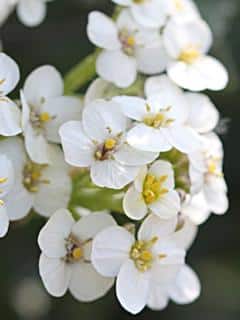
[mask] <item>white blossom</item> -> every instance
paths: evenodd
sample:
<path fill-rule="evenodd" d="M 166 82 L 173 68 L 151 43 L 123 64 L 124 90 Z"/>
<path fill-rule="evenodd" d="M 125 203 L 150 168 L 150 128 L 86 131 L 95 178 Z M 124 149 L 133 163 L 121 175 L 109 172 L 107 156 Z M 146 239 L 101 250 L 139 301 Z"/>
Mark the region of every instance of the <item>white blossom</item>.
<path fill-rule="evenodd" d="M 67 121 L 72 120 L 80 120 L 82 106 L 81 102 L 78 98 L 67 96 L 63 96 L 63 79 L 57 70 L 51 66 L 42 66 L 33 71 L 27 78 L 21 93 L 22 113 L 22 122 L 23 132 L 25 139 L 25 143 L 26 149 L 31 160 L 37 163 L 44 164 L 49 163 L 50 159 L 49 150 L 50 149 L 49 142 L 56 143 L 60 142 L 58 131 L 61 125 Z"/>
<path fill-rule="evenodd" d="M 178 193 L 174 189 L 175 182 L 174 181 L 174 172 L 172 166 L 168 161 L 158 160 L 151 165 L 149 169 L 146 166 L 142 168 L 138 176 L 135 180 L 133 185 L 129 188 L 124 198 L 123 205 L 124 210 L 128 217 L 132 219 L 140 220 L 144 218 L 149 211 L 164 219 L 170 219 L 177 215 L 180 211 L 180 199 Z"/>
<path fill-rule="evenodd" d="M 19 68 L 15 61 L 4 53 L 1 52 L 0 55 L 0 135 L 7 136 L 13 136 L 21 133 L 20 119 L 21 115 L 20 110 L 16 104 L 10 99 L 7 96 L 10 92 L 14 90 L 19 80 L 20 76 Z"/>
<path fill-rule="evenodd" d="M 104 277 L 96 272 L 91 263 L 91 247 L 93 237 L 99 232 L 105 228 L 112 226 L 116 224 L 114 220 L 110 215 L 102 213 L 94 213 L 82 218 L 76 223 L 73 219 L 70 212 L 64 209 L 60 209 L 54 214 L 40 232 L 38 240 L 39 245 L 42 252 L 39 264 L 40 275 L 47 290 L 51 295 L 58 297 L 63 296 L 69 288 L 72 295 L 77 299 L 84 302 L 90 302 L 103 296 L 113 286 L 113 279 Z"/>
<path fill-rule="evenodd" d="M 208 26 L 203 20 L 194 18 L 185 20 L 173 19 L 167 24 L 163 34 L 163 39 L 164 45 L 172 61 L 170 61 L 167 67 L 167 72 L 170 78 L 177 84 L 185 89 L 193 91 L 201 91 L 206 89 L 215 90 L 221 90 L 225 88 L 228 81 L 228 75 L 226 69 L 219 61 L 212 57 L 207 55 L 212 43 L 212 33 Z"/>
<path fill-rule="evenodd" d="M 116 189 L 121 189 L 135 179 L 141 166 L 145 164 L 150 163 L 157 158 L 158 153 L 140 151 L 129 146 L 126 140 L 126 133 L 128 125 L 127 118 L 120 112 L 118 104 L 112 101 L 96 100 L 85 107 L 82 116 L 82 122 L 72 121 L 66 123 L 60 129 L 60 133 L 66 161 L 70 164 L 77 167 L 90 167 L 91 180 L 98 186 Z"/>
<path fill-rule="evenodd" d="M 92 252 L 92 262 L 97 271 L 104 276 L 111 277 L 117 277 L 116 286 L 117 297 L 123 307 L 132 314 L 137 314 L 147 305 L 150 292 L 151 292 L 156 284 L 165 285 L 169 283 L 173 280 L 184 263 L 185 252 L 183 248 L 179 247 L 177 243 L 177 238 L 174 233 L 177 223 L 177 219 L 165 220 L 163 221 L 154 215 L 150 215 L 145 221 L 139 230 L 137 240 L 135 240 L 134 236 L 125 229 L 118 226 L 109 227 L 98 234 L 93 241 Z"/>
<path fill-rule="evenodd" d="M 9 138 L 0 142 L 0 153 L 6 155 L 12 163 L 14 176 L 14 184 L 13 186 L 3 199 L 9 220 L 13 221 L 21 219 L 27 215 L 32 208 L 38 213 L 46 217 L 51 216 L 59 207 L 66 208 L 70 199 L 71 189 L 71 181 L 69 175 L 69 169 L 64 160 L 62 152 L 58 146 L 51 146 L 51 156 L 52 164 L 48 165 L 40 165 L 33 162 L 28 158 L 25 152 L 23 143 L 20 138 Z"/>
<path fill-rule="evenodd" d="M 154 74 L 164 71 L 167 61 L 167 56 L 163 47 L 161 38 L 157 29 L 148 29 L 144 28 L 135 22 L 128 10 L 123 10 L 117 19 L 116 23 L 104 14 L 96 11 L 90 13 L 87 31 L 89 39 L 97 46 L 103 49 L 97 58 L 96 65 L 97 72 L 103 79 L 114 83 L 116 86 L 125 88 L 131 85 L 136 79 L 137 71 L 147 74 Z"/>

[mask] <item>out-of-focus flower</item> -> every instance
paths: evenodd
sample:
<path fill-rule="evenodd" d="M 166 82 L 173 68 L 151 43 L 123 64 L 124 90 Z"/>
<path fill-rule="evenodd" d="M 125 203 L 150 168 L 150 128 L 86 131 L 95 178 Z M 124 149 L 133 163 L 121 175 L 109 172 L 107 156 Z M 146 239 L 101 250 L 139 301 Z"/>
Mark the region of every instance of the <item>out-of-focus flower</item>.
<path fill-rule="evenodd" d="M 40 232 L 38 240 L 39 245 L 42 252 L 40 259 L 39 266 L 40 274 L 44 284 L 49 293 L 54 296 L 59 297 L 64 295 L 68 289 L 75 298 L 81 301 L 87 302 L 95 300 L 103 296 L 113 286 L 113 279 L 101 276 L 93 267 L 91 263 L 91 247 L 93 237 L 99 232 L 105 228 L 112 226 L 116 224 L 113 218 L 107 214 L 92 214 L 81 218 L 76 224 L 70 212 L 61 208 L 54 214 Z"/>
<path fill-rule="evenodd" d="M 56 143 L 60 142 L 58 131 L 62 124 L 70 120 L 80 120 L 81 118 L 82 105 L 80 99 L 73 97 L 63 96 L 63 80 L 59 72 L 53 66 L 42 66 L 33 71 L 26 80 L 21 94 L 22 112 L 22 125 L 26 149 L 31 160 L 40 164 L 45 164 L 50 162 L 50 147 L 49 142 Z"/>
<path fill-rule="evenodd" d="M 91 177 L 92 181 L 98 186 L 116 189 L 121 189 L 135 179 L 141 166 L 145 164 L 150 163 L 157 158 L 158 153 L 141 151 L 129 146 L 126 140 L 126 133 L 128 125 L 127 118 L 119 111 L 119 106 L 116 102 L 101 100 L 97 100 L 84 108 L 82 116 L 82 122 L 72 121 L 66 123 L 60 129 L 60 133 L 66 161 L 73 166 L 82 167 L 90 167 Z"/>
<path fill-rule="evenodd" d="M 142 168 L 138 176 L 134 181 L 134 185 L 129 188 L 124 198 L 123 205 L 125 213 L 132 219 L 141 220 L 149 211 L 164 219 L 170 219 L 177 215 L 180 210 L 180 199 L 178 193 L 174 189 L 175 182 L 174 181 L 174 174 L 172 166 L 169 162 L 158 160 L 152 164 L 148 170 L 146 166 Z"/>
<path fill-rule="evenodd" d="M 104 79 L 113 83 L 119 87 L 129 87 L 136 79 L 137 71 L 147 74 L 155 74 L 164 71 L 167 63 L 167 56 L 163 47 L 161 38 L 157 29 L 146 29 L 135 22 L 128 10 L 123 10 L 120 14 L 115 23 L 107 16 L 99 12 L 90 12 L 87 30 L 88 36 L 92 43 L 99 47 L 104 49 L 97 58 L 96 67 L 98 74 Z"/>
<path fill-rule="evenodd" d="M 162 220 L 152 214 L 145 220 L 140 229 L 136 241 L 133 235 L 123 228 L 114 226 L 106 229 L 99 233 L 95 238 L 93 242 L 92 255 L 92 262 L 97 271 L 104 276 L 111 277 L 117 277 L 116 287 L 117 297 L 121 304 L 125 309 L 133 314 L 137 314 L 147 305 L 150 292 L 151 292 L 156 284 L 162 286 L 171 283 L 184 263 L 185 252 L 177 243 L 177 238 L 174 233 L 176 228 L 177 219 L 166 220 Z"/>

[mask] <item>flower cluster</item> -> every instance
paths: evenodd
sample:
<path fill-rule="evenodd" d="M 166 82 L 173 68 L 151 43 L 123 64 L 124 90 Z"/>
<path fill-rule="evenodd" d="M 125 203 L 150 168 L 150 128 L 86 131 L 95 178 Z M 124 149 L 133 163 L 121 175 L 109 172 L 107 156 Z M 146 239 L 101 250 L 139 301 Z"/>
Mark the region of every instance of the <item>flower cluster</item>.
<path fill-rule="evenodd" d="M 200 294 L 200 283 L 197 275 L 186 263 L 187 252 L 195 239 L 199 226 L 213 213 L 220 215 L 228 210 L 227 188 L 223 173 L 223 145 L 215 132 L 220 116 L 218 110 L 207 96 L 199 92 L 206 89 L 221 90 L 227 85 L 228 76 L 223 64 L 207 54 L 212 42 L 211 32 L 192 0 L 113 0 L 119 5 L 112 19 L 97 11 L 90 12 L 87 30 L 89 39 L 99 48 L 95 54 L 97 78 L 90 84 L 84 97 L 67 92 L 67 77 L 65 85 L 59 72 L 52 66 L 42 66 L 33 71 L 26 79 L 17 100 L 12 100 L 7 96 L 16 87 L 20 76 L 17 64 L 4 53 L 0 53 L 0 135 L 0 184 L 1 191 L 0 212 L 0 237 L 6 236 L 10 221 L 20 220 L 32 211 L 50 219 L 39 233 L 38 241 L 41 252 L 39 267 L 41 277 L 48 292 L 55 297 L 62 297 L 68 289 L 78 301 L 89 302 L 104 296 L 115 283 L 117 298 L 124 309 L 133 314 L 137 314 L 147 306 L 154 310 L 163 310 L 171 299 L 178 304 L 192 303 Z"/>

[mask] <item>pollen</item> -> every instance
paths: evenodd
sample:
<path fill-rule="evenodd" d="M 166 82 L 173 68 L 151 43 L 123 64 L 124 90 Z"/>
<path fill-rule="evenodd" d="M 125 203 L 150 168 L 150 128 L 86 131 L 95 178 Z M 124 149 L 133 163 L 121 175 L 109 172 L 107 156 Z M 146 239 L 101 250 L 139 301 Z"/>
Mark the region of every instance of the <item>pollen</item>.
<path fill-rule="evenodd" d="M 44 112 L 40 114 L 39 117 L 40 121 L 43 122 L 47 122 L 51 120 L 52 119 L 49 113 L 48 112 Z"/>
<path fill-rule="evenodd" d="M 182 0 L 173 0 L 175 5 L 176 10 L 179 11 L 183 10 L 183 5 Z"/>
<path fill-rule="evenodd" d="M 128 46 L 132 47 L 135 46 L 135 40 L 134 36 L 129 36 L 126 40 Z"/>
<path fill-rule="evenodd" d="M 7 182 L 8 179 L 6 178 L 0 178 L 0 184 L 2 184 L 6 182 Z"/>
<path fill-rule="evenodd" d="M 162 111 L 155 114 L 148 114 L 144 117 L 143 121 L 145 125 L 152 127 L 156 129 L 163 127 L 167 127 L 173 123 L 174 121 L 174 119 L 168 118 L 167 114 L 168 110 L 169 112 L 171 108 L 170 106 Z M 147 103 L 146 108 L 147 112 L 151 111 L 150 110 L 150 107 Z"/>
<path fill-rule="evenodd" d="M 163 186 L 166 181 L 168 177 L 169 176 L 161 176 L 160 178 L 156 178 L 154 175 L 148 174 L 146 177 L 144 182 L 142 195 L 146 204 L 150 204 L 156 201 L 167 193 L 168 193 L 168 189 Z"/>
<path fill-rule="evenodd" d="M 72 256 L 75 261 L 76 261 L 80 260 L 83 256 L 83 250 L 79 247 L 75 248 L 74 248 L 72 252 Z"/>
<path fill-rule="evenodd" d="M 0 206 L 3 206 L 4 205 L 4 201 L 0 199 Z"/>
<path fill-rule="evenodd" d="M 196 46 L 189 46 L 189 47 L 182 51 L 178 59 L 180 61 L 190 64 L 194 63 L 200 56 L 200 53 Z"/>
<path fill-rule="evenodd" d="M 45 179 L 42 177 L 43 173 L 43 171 L 46 167 L 46 165 L 40 165 L 35 163 L 31 161 L 28 161 L 24 167 L 23 172 L 23 183 L 25 187 L 28 191 L 33 193 L 38 192 L 40 184 L 49 184 L 50 182 L 49 180 Z"/>
<path fill-rule="evenodd" d="M 104 143 L 104 148 L 109 151 L 110 150 L 114 149 L 115 145 L 116 147 L 117 141 L 115 139 L 111 138 L 107 139 L 106 139 Z"/>
<path fill-rule="evenodd" d="M 7 80 L 5 79 L 1 79 L 0 81 L 0 85 L 1 85 Z"/>

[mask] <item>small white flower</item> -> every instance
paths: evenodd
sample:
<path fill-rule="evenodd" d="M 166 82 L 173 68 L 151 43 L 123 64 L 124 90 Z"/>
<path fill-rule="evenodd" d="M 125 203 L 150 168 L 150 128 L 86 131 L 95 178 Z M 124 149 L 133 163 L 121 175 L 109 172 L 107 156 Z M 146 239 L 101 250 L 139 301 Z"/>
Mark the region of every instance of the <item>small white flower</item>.
<path fill-rule="evenodd" d="M 160 285 L 156 284 L 152 289 L 149 296 L 147 304 L 149 308 L 153 310 L 158 311 L 162 310 L 166 308 L 170 300 L 171 300 L 178 304 L 183 305 L 191 303 L 195 301 L 199 297 L 201 290 L 201 285 L 197 275 L 189 266 L 185 265 L 181 267 L 181 268 L 177 274 L 176 278 L 169 284 L 165 285 Z"/>
<path fill-rule="evenodd" d="M 219 61 L 212 57 L 206 55 L 209 50 L 212 43 L 212 36 L 211 31 L 206 23 L 200 19 L 181 20 L 177 19 L 173 19 L 167 24 L 163 34 L 163 42 L 168 53 L 172 60 L 168 65 L 167 72 L 170 78 L 177 84 L 185 89 L 193 91 L 201 91 L 206 89 L 215 90 L 221 90 L 225 88 L 228 82 L 228 75 L 226 69 Z"/>
<path fill-rule="evenodd" d="M 172 166 L 169 162 L 160 160 L 153 163 L 148 170 L 146 166 L 142 168 L 138 176 L 135 180 L 133 186 L 130 187 L 124 197 L 123 206 L 126 215 L 132 219 L 139 220 L 143 219 L 149 211 L 163 219 L 171 219 L 179 213 L 180 209 L 180 199 L 178 193 L 174 189 L 175 182 L 174 181 L 174 174 Z"/>
<path fill-rule="evenodd" d="M 132 314 L 136 314 L 142 310 L 147 304 L 150 293 L 156 284 L 165 285 L 172 281 L 184 263 L 185 251 L 177 245 L 177 238 L 174 233 L 177 223 L 177 218 L 163 221 L 154 215 L 150 215 L 142 225 L 139 231 L 137 241 L 134 236 L 125 229 L 121 227 L 109 227 L 98 234 L 93 241 L 92 252 L 92 262 L 97 271 L 104 276 L 111 277 L 117 277 L 116 288 L 117 297 L 123 307 Z"/>
<path fill-rule="evenodd" d="M 168 151 L 173 147 L 184 153 L 189 153 L 200 148 L 200 139 L 196 131 L 186 124 L 188 118 L 189 110 L 187 101 L 183 93 L 178 87 L 173 84 L 164 76 L 164 80 L 162 83 L 162 89 L 157 95 L 154 87 L 151 83 L 147 83 L 146 88 L 147 100 L 141 98 L 124 96 L 114 98 L 114 101 L 120 104 L 123 113 L 128 117 L 136 121 L 136 125 L 130 130 L 127 136 L 127 140 L 130 145 L 141 150 L 158 152 L 163 151 Z"/>
<path fill-rule="evenodd" d="M 215 128 L 219 121 L 219 113 L 217 109 L 206 94 L 199 93 L 185 92 L 179 88 L 165 75 L 161 75 L 148 78 L 145 83 L 145 91 L 148 96 L 164 92 L 167 87 L 169 91 L 178 92 L 184 95 L 186 105 L 188 109 L 188 118 L 186 123 L 198 133 L 203 134 L 211 131 Z M 100 91 L 100 86 L 98 87 L 99 91 Z"/>
<path fill-rule="evenodd" d="M 66 161 L 70 164 L 77 167 L 90 167 L 91 178 L 94 183 L 101 187 L 106 187 L 116 189 L 120 189 L 134 180 L 138 173 L 140 166 L 151 162 L 158 157 L 158 153 L 140 151 L 128 145 L 125 137 L 128 123 L 126 118 L 119 110 L 119 106 L 116 102 L 101 100 L 96 100 L 84 108 L 82 116 L 82 122 L 72 121 L 66 123 L 60 129 L 60 133 Z"/>
<path fill-rule="evenodd" d="M 96 64 L 97 73 L 105 80 L 112 82 L 119 87 L 129 87 L 136 79 L 137 71 L 147 74 L 153 74 L 161 72 L 166 68 L 167 60 L 167 56 L 163 47 L 161 38 L 157 29 L 146 29 L 136 23 L 128 10 L 123 10 L 117 19 L 116 23 L 104 14 L 96 11 L 90 13 L 87 30 L 88 36 L 92 43 L 101 48 L 104 49 L 98 56 Z"/>
<path fill-rule="evenodd" d="M 54 214 L 40 232 L 38 240 L 39 245 L 42 252 L 39 264 L 40 274 L 47 291 L 52 295 L 58 297 L 63 296 L 69 288 L 72 295 L 77 299 L 84 302 L 89 302 L 97 299 L 106 294 L 113 284 L 113 279 L 103 277 L 95 271 L 91 263 L 91 247 L 93 237 L 99 232 L 105 228 L 112 226 L 116 224 L 113 218 L 107 214 L 90 214 L 89 216 L 83 217 L 77 222 L 74 221 L 69 211 L 61 209 Z"/>
<path fill-rule="evenodd" d="M 198 212 L 199 219 L 205 221 L 211 212 L 218 214 L 224 214 L 228 209 L 227 185 L 224 178 L 222 166 L 223 166 L 223 149 L 221 141 L 215 133 L 209 133 L 203 136 L 203 148 L 200 153 L 198 152 L 190 155 L 190 175 L 192 187 L 192 193 L 199 194 L 190 201 L 190 208 L 188 211 L 192 210 L 193 213 L 200 210 L 200 215 Z"/>
<path fill-rule="evenodd" d="M 6 155 L 11 162 L 12 162 L 14 174 L 14 185 L 3 199 L 9 220 L 13 221 L 21 219 L 27 215 L 32 208 L 38 213 L 49 218 L 59 207 L 67 207 L 70 198 L 71 190 L 71 181 L 68 173 L 69 169 L 67 165 L 64 161 L 63 153 L 58 146 L 51 146 L 51 155 L 52 165 L 42 165 L 32 162 L 27 156 L 25 152 L 23 143 L 20 138 L 9 138 L 0 142 L 0 153 Z"/>
<path fill-rule="evenodd" d="M 47 2 L 51 1 L 53 0 L 17 0 L 17 13 L 20 20 L 23 24 L 29 27 L 34 27 L 42 23 L 46 16 L 47 6 Z"/>
<path fill-rule="evenodd" d="M 49 142 L 60 143 L 60 138 L 58 132 L 61 125 L 67 121 L 75 119 L 80 120 L 82 107 L 81 102 L 78 98 L 63 96 L 63 86 L 64 86 L 62 78 L 58 71 L 53 66 L 42 66 L 33 71 L 26 80 L 21 94 L 22 112 L 22 124 L 25 141 L 26 149 L 32 161 L 42 164 L 49 163 Z"/>
<path fill-rule="evenodd" d="M 20 120 L 21 115 L 20 110 L 16 104 L 6 96 L 12 91 L 13 91 L 19 81 L 20 75 L 18 66 L 15 61 L 8 56 L 4 53 L 0 53 L 0 135 L 7 136 L 13 136 L 21 133 Z"/>
<path fill-rule="evenodd" d="M 126 6 L 130 8 L 132 14 L 138 23 L 146 27 L 154 28 L 158 28 L 163 26 L 165 23 L 169 14 L 170 14 L 171 7 L 169 1 L 170 0 L 113 0 L 113 2 L 119 5 Z"/>

